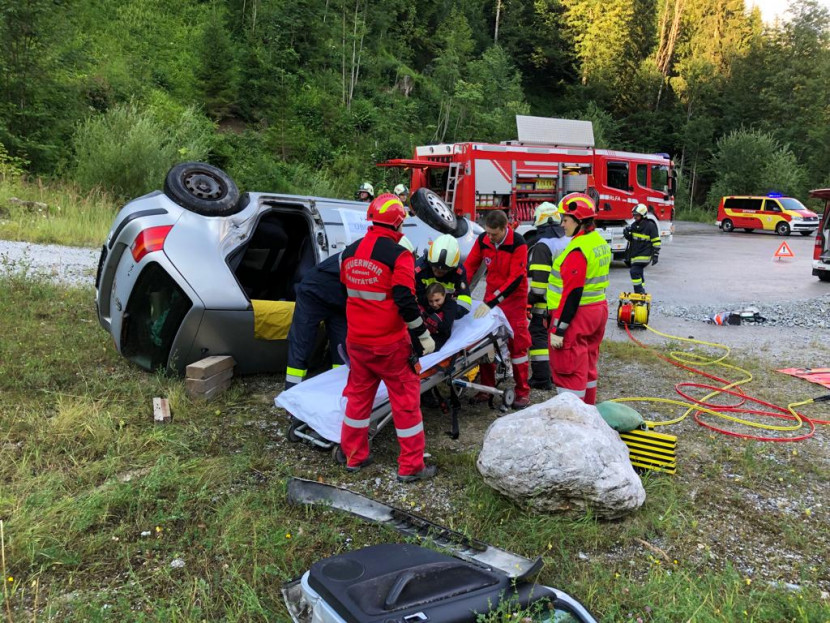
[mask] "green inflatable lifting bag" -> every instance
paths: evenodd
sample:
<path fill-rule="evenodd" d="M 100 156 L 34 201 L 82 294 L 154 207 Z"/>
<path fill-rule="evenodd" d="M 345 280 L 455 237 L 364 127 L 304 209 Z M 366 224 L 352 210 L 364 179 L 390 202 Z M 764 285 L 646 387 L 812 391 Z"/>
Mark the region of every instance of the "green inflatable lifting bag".
<path fill-rule="evenodd" d="M 608 425 L 618 432 L 628 432 L 635 429 L 641 428 L 644 423 L 642 416 L 634 409 L 623 403 L 606 401 L 596 405 L 600 414 Z"/>

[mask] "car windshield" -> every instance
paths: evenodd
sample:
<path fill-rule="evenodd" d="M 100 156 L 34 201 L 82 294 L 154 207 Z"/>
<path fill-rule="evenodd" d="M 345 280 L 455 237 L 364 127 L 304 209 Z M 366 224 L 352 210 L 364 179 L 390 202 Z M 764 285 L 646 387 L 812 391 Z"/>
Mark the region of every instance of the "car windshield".
<path fill-rule="evenodd" d="M 154 262 L 148 264 L 139 276 L 129 299 L 124 317 L 122 354 L 135 363 L 149 371 L 167 367 L 169 355 L 174 339 L 185 316 L 192 306 L 192 302 L 160 265 Z"/>
<path fill-rule="evenodd" d="M 799 211 L 808 210 L 799 200 L 792 198 L 780 198 L 779 201 L 785 210 Z"/>

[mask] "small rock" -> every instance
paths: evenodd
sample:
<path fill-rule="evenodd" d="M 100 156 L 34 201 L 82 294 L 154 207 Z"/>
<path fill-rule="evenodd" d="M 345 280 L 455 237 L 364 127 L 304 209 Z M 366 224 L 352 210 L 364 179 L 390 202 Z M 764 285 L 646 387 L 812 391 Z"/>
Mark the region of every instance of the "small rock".
<path fill-rule="evenodd" d="M 147 537 L 151 536 L 152 532 L 150 531 L 142 531 L 141 533 L 141 537 Z"/>
<path fill-rule="evenodd" d="M 184 560 L 180 558 L 177 558 L 170 562 L 170 567 L 176 569 L 183 568 L 186 564 Z"/>
<path fill-rule="evenodd" d="M 582 552 L 579 552 L 578 555 L 578 559 L 582 561 L 586 561 L 590 560 L 589 556 L 586 554 Z"/>

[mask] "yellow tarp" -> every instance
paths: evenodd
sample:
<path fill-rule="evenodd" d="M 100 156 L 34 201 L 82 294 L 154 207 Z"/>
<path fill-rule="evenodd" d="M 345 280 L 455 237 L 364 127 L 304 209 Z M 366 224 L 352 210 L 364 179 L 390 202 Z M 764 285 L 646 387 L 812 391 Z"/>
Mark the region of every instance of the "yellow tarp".
<path fill-rule="evenodd" d="M 254 315 L 254 331 L 256 339 L 271 340 L 287 339 L 289 328 L 291 324 L 296 303 L 287 301 L 252 300 Z"/>

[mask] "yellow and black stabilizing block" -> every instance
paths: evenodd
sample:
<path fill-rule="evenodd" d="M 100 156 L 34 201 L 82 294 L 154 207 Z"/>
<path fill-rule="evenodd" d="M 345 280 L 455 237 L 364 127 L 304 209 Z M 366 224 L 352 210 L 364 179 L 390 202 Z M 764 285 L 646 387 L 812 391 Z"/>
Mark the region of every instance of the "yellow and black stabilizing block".
<path fill-rule="evenodd" d="M 620 433 L 621 438 L 628 448 L 631 463 L 636 468 L 657 471 L 674 474 L 676 470 L 676 445 L 677 437 L 673 435 L 658 433 L 651 430 L 634 430 L 624 433 Z"/>

